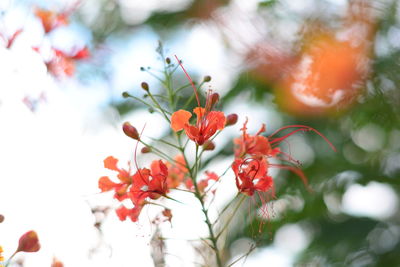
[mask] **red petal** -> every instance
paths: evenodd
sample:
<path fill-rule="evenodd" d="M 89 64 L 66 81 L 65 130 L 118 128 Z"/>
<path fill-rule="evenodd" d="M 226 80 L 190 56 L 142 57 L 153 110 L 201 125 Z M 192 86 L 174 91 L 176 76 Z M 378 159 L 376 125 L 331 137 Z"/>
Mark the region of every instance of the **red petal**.
<path fill-rule="evenodd" d="M 118 166 L 117 168 L 118 159 L 115 158 L 111 156 L 107 157 L 104 161 L 104 167 L 111 170 L 118 171 L 119 171 Z"/>
<path fill-rule="evenodd" d="M 110 191 L 111 190 L 117 186 L 117 184 L 111 181 L 108 176 L 104 176 L 99 179 L 98 185 L 102 192 Z"/>
<path fill-rule="evenodd" d="M 205 179 L 209 180 L 213 180 L 217 181 L 219 179 L 218 175 L 214 172 L 210 172 L 206 171 L 205 173 L 207 176 L 207 178 Z"/>
<path fill-rule="evenodd" d="M 193 115 L 189 112 L 184 110 L 179 110 L 175 112 L 174 112 L 171 117 L 171 127 L 175 132 L 178 131 L 182 130 L 184 128 L 185 124 L 188 124 L 189 120 L 192 116 Z"/>
<path fill-rule="evenodd" d="M 211 111 L 207 116 L 207 120 L 214 125 L 215 125 L 218 130 L 222 130 L 224 128 L 226 119 L 224 113 L 219 111 Z"/>
<path fill-rule="evenodd" d="M 120 207 L 116 209 L 116 213 L 119 218 L 121 221 L 125 221 L 129 213 L 129 209 L 128 209 L 124 206 L 120 206 Z"/>
<path fill-rule="evenodd" d="M 273 181 L 272 177 L 268 176 L 266 176 L 264 177 L 259 179 L 258 183 L 255 185 L 255 189 L 259 191 L 265 192 L 269 190 L 269 189 L 273 187 Z"/>
<path fill-rule="evenodd" d="M 203 108 L 201 107 L 197 107 L 193 109 L 193 111 L 197 116 L 197 117 L 198 122 L 201 118 L 202 117 L 205 115 L 206 110 Z"/>

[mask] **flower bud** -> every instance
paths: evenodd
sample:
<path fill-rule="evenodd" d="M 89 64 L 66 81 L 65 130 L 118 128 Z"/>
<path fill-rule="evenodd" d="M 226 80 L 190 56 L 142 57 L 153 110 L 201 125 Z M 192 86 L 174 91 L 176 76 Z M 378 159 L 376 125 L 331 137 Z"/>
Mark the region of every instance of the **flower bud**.
<path fill-rule="evenodd" d="M 219 94 L 217 93 L 213 93 L 211 96 L 211 106 L 214 106 L 219 100 Z"/>
<path fill-rule="evenodd" d="M 64 264 L 62 262 L 55 258 L 53 258 L 53 261 L 51 267 L 64 267 Z"/>
<path fill-rule="evenodd" d="M 211 151 L 215 149 L 215 145 L 212 141 L 208 140 L 203 144 L 203 149 L 206 151 Z"/>
<path fill-rule="evenodd" d="M 226 118 L 226 121 L 225 126 L 230 126 L 236 124 L 238 119 L 238 115 L 234 113 L 233 114 L 229 114 Z"/>
<path fill-rule="evenodd" d="M 145 91 L 149 91 L 149 86 L 146 82 L 142 82 L 141 85 L 141 86 Z"/>
<path fill-rule="evenodd" d="M 4 220 L 4 216 L 0 214 L 0 222 L 1 224 Z"/>
<path fill-rule="evenodd" d="M 167 64 L 170 64 L 171 62 L 171 60 L 168 56 L 165 60 Z"/>
<path fill-rule="evenodd" d="M 212 77 L 208 75 L 204 77 L 203 80 L 205 82 L 210 82 L 212 78 L 210 78 Z"/>
<path fill-rule="evenodd" d="M 123 92 L 122 95 L 125 99 L 126 98 L 130 97 L 130 94 L 127 92 Z"/>
<path fill-rule="evenodd" d="M 40 246 L 37 234 L 35 231 L 28 231 L 28 232 L 22 235 L 19 240 L 19 244 L 17 249 L 16 252 L 35 252 L 39 251 L 40 247 Z"/>
<path fill-rule="evenodd" d="M 123 130 L 124 132 L 127 136 L 132 138 L 136 140 L 139 140 L 139 134 L 136 128 L 132 126 L 129 122 L 125 122 L 123 125 Z"/>
<path fill-rule="evenodd" d="M 151 152 L 151 148 L 150 148 L 146 146 L 141 149 L 141 153 L 147 153 Z"/>

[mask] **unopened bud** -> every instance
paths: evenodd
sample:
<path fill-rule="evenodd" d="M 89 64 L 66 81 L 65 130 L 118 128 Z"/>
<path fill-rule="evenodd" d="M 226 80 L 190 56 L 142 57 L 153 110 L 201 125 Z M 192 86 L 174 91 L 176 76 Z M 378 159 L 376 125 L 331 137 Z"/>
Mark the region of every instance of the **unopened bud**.
<path fill-rule="evenodd" d="M 139 134 L 136 128 L 132 126 L 129 122 L 125 122 L 123 125 L 123 130 L 124 132 L 127 136 L 132 138 L 136 140 L 139 140 Z"/>
<path fill-rule="evenodd" d="M 170 64 L 171 62 L 171 60 L 168 56 L 165 60 L 167 64 Z"/>
<path fill-rule="evenodd" d="M 141 72 L 142 71 L 145 71 L 145 68 L 144 67 L 140 67 Z"/>
<path fill-rule="evenodd" d="M 212 77 L 208 75 L 204 77 L 203 80 L 205 82 L 210 82 L 212 78 L 210 78 Z"/>
<path fill-rule="evenodd" d="M 37 234 L 35 231 L 28 231 L 28 232 L 21 236 L 19 240 L 19 244 L 17 249 L 16 252 L 35 252 L 39 251 L 40 247 L 40 246 Z"/>
<path fill-rule="evenodd" d="M 142 82 L 141 85 L 141 86 L 145 91 L 149 91 L 149 86 L 146 82 Z"/>
<path fill-rule="evenodd" d="M 213 93 L 211 96 L 211 105 L 214 106 L 219 100 L 219 94 L 217 93 Z"/>
<path fill-rule="evenodd" d="M 149 113 L 154 113 L 155 110 L 152 108 L 150 108 L 148 109 Z"/>
<path fill-rule="evenodd" d="M 233 114 L 229 114 L 226 118 L 226 121 L 225 126 L 230 126 L 236 124 L 238 120 L 238 115 L 234 113 Z"/>
<path fill-rule="evenodd" d="M 203 149 L 206 151 L 211 151 L 215 149 L 215 144 L 211 141 L 210 140 L 206 141 L 203 145 Z"/>
<path fill-rule="evenodd" d="M 122 95 L 125 99 L 126 98 L 130 97 L 130 94 L 127 92 L 123 92 Z"/>
<path fill-rule="evenodd" d="M 146 146 L 141 149 L 141 153 L 147 153 L 151 152 L 151 148 L 150 148 Z"/>
<path fill-rule="evenodd" d="M 0 214 L 0 222 L 1 224 L 4 220 L 4 216 Z"/>
<path fill-rule="evenodd" d="M 62 262 L 55 258 L 53 258 L 53 261 L 51 267 L 64 267 L 64 264 Z"/>

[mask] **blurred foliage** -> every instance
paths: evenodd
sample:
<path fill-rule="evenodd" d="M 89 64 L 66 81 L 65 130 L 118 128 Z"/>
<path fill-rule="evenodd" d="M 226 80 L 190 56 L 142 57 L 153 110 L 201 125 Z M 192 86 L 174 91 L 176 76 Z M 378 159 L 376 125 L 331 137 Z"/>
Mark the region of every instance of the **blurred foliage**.
<path fill-rule="evenodd" d="M 314 192 L 307 191 L 299 179 L 292 173 L 280 172 L 279 177 L 275 177 L 277 199 L 287 199 L 291 196 L 304 202 L 304 207 L 297 209 L 288 208 L 280 215 L 267 222 L 266 232 L 260 235 L 254 233 L 262 222 L 255 216 L 231 222 L 226 240 L 225 254 L 229 257 L 229 248 L 232 243 L 244 237 L 255 239 L 260 246 L 269 246 L 273 241 L 272 236 L 282 227 L 288 224 L 296 224 L 305 229 L 311 229 L 309 246 L 297 257 L 297 266 L 400 266 L 400 245 L 399 234 L 400 230 L 399 209 L 391 217 L 382 219 L 359 217 L 344 213 L 340 208 L 335 211 L 328 208 L 326 198 L 332 195 L 340 203 L 345 192 L 353 184 L 366 185 L 373 181 L 386 184 L 399 195 L 400 189 L 400 169 L 398 161 L 393 170 L 386 170 L 389 157 L 400 154 L 399 146 L 395 142 L 400 139 L 390 138 L 400 131 L 400 65 L 400 46 L 388 43 L 389 35 L 400 29 L 399 2 L 394 1 L 376 1 L 379 10 L 377 28 L 372 40 L 374 53 L 371 73 L 363 87 L 364 91 L 351 106 L 330 114 L 323 114 L 319 116 L 296 116 L 279 109 L 285 124 L 301 124 L 308 125 L 325 134 L 335 144 L 338 153 L 332 152 L 319 136 L 311 133 L 303 136 L 313 149 L 316 158 L 303 169 Z M 130 29 L 144 25 L 152 27 L 162 40 L 166 40 L 187 23 L 200 23 L 204 19 L 211 19 L 211 13 L 217 9 L 229 5 L 229 1 L 219 1 L 215 6 L 206 0 L 197 0 L 178 10 L 156 10 L 138 25 L 130 25 L 121 18 L 119 12 L 121 7 L 113 1 L 103 1 L 103 7 L 92 27 L 96 41 L 101 42 L 112 34 L 119 36 Z M 255 101 L 274 105 L 275 88 L 273 81 L 269 82 L 255 77 L 250 68 L 244 68 L 231 88 L 222 98 L 222 104 L 235 103 L 239 98 L 250 104 Z M 356 142 L 354 136 L 357 131 L 371 123 L 383 131 L 383 145 L 375 150 L 365 149 Z M 259 10 L 264 14 L 283 14 L 287 6 L 279 0 L 259 1 Z M 132 102 L 124 100 L 120 103 L 113 103 L 122 115 L 138 107 Z M 392 236 L 395 240 L 388 245 L 382 238 L 386 231 L 396 231 Z M 232 148 L 232 143 L 219 150 L 218 154 L 228 156 Z M 185 84 L 184 75 L 177 77 L 177 84 Z M 288 16 L 282 16 L 281 21 L 275 21 L 275 24 L 284 24 Z M 183 95 L 179 103 L 183 103 L 192 95 Z M 378 42 L 385 46 L 384 52 L 379 51 Z M 232 52 L 232 47 L 227 43 L 225 49 Z M 328 8 L 330 1 L 322 1 Z M 242 209 L 247 209 L 249 204 L 245 204 Z M 307 21 L 305 14 L 302 20 Z"/>

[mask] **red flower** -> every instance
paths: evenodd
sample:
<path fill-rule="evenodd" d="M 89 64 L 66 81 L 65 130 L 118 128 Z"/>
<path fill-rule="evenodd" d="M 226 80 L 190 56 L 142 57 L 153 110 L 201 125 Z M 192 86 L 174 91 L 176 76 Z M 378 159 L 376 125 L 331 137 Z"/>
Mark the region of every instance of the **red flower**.
<path fill-rule="evenodd" d="M 18 247 L 15 253 L 20 252 L 35 252 L 39 251 L 40 247 L 40 246 L 37 233 L 34 231 L 28 231 L 20 237 Z"/>
<path fill-rule="evenodd" d="M 247 127 L 246 126 L 248 121 L 247 118 L 241 130 L 243 131 L 242 138 L 237 138 L 233 141 L 236 145 L 235 152 L 235 157 L 243 157 L 247 154 L 254 156 L 259 156 L 263 155 L 268 156 L 273 156 L 279 153 L 279 148 L 272 149 L 269 141 L 266 137 L 259 135 L 266 131 L 264 123 L 259 131 L 253 136 L 246 134 Z"/>
<path fill-rule="evenodd" d="M 268 175 L 268 164 L 265 158 L 250 158 L 246 159 L 236 159 L 232 165 L 232 168 L 235 174 L 236 184 L 240 192 L 245 194 L 249 196 L 253 195 L 255 191 L 266 192 L 273 187 L 273 182 L 272 177 Z"/>
<path fill-rule="evenodd" d="M 140 204 L 135 205 L 135 207 L 131 209 L 129 209 L 124 206 L 120 206 L 116 211 L 117 216 L 118 216 L 121 221 L 125 221 L 128 216 L 131 220 L 131 221 L 136 222 L 144 205 L 144 203 Z"/>
<path fill-rule="evenodd" d="M 291 157 L 291 155 L 282 151 L 276 146 L 278 145 L 287 138 L 300 131 L 313 131 L 323 138 L 331 147 L 335 151 L 336 151 L 335 147 L 330 143 L 328 139 L 316 130 L 308 126 L 300 125 L 291 125 L 283 127 L 279 129 L 267 137 L 259 135 L 265 131 L 265 125 L 262 125 L 261 129 L 254 135 L 248 135 L 246 131 L 247 118 L 241 130 L 243 133 L 241 138 L 237 138 L 233 141 L 236 145 L 235 150 L 235 156 L 236 158 L 232 166 L 236 179 L 236 184 L 240 192 L 244 193 L 250 196 L 254 194 L 254 191 L 260 191 L 264 192 L 273 186 L 272 178 L 268 174 L 268 167 L 274 167 L 289 170 L 293 172 L 301 178 L 305 185 L 307 185 L 307 179 L 306 177 L 299 167 L 290 165 L 280 164 L 269 164 L 267 160 L 268 157 L 275 157 L 286 162 L 298 164 L 298 162 Z M 276 134 L 287 129 L 295 129 L 281 137 L 275 137 Z M 244 158 L 249 154 L 251 158 Z"/>
<path fill-rule="evenodd" d="M 222 130 L 225 125 L 225 117 L 223 112 L 217 111 L 209 111 L 204 108 L 200 107 L 196 107 L 193 111 L 197 116 L 197 120 L 195 125 L 189 124 L 189 119 L 193 116 L 190 112 L 183 110 L 179 110 L 173 113 L 171 119 L 171 126 L 174 131 L 179 131 L 183 129 L 188 137 L 199 145 L 201 145 L 208 140 L 215 134 L 217 130 Z"/>
<path fill-rule="evenodd" d="M 55 258 L 53 258 L 53 261 L 51 267 L 64 267 L 64 264 L 62 262 Z"/>
<path fill-rule="evenodd" d="M 174 158 L 174 163 L 167 162 L 166 165 L 168 169 L 168 173 L 167 180 L 168 188 L 176 188 L 184 181 L 185 177 L 189 172 L 186 166 L 186 162 L 183 155 L 179 155 Z"/>
<path fill-rule="evenodd" d="M 291 125 L 285 126 L 279 129 L 267 137 L 261 136 L 260 134 L 266 131 L 264 123 L 256 134 L 252 136 L 246 133 L 247 127 L 246 127 L 248 120 L 246 119 L 242 129 L 243 133 L 241 138 L 237 138 L 233 141 L 236 145 L 235 150 L 235 157 L 243 158 L 247 154 L 253 156 L 260 156 L 275 157 L 279 154 L 285 156 L 288 160 L 292 162 L 297 163 L 297 161 L 293 160 L 290 155 L 283 152 L 276 146 L 278 145 L 287 138 L 294 134 L 298 132 L 312 131 L 316 133 L 323 138 L 334 151 L 336 151 L 335 147 L 332 144 L 326 137 L 319 132 L 313 128 L 308 126 L 302 125 Z M 273 137 L 277 134 L 288 129 L 295 129 L 281 137 Z"/>
<path fill-rule="evenodd" d="M 99 187 L 102 191 L 102 192 L 114 190 L 115 194 L 114 196 L 117 200 L 121 201 L 128 198 L 133 202 L 135 208 L 129 209 L 124 206 L 120 206 L 116 211 L 118 218 L 123 221 L 129 216 L 132 221 L 136 222 L 144 205 L 149 204 L 145 200 L 146 198 L 157 199 L 162 196 L 166 196 L 169 188 L 167 181 L 168 173 L 168 167 L 160 160 L 152 162 L 150 169 L 144 168 L 140 169 L 133 175 L 130 174 L 130 170 L 121 169 L 117 167 L 118 160 L 111 156 L 104 160 L 104 167 L 118 172 L 117 176 L 121 183 L 116 183 L 106 176 L 101 177 L 99 181 Z"/>
<path fill-rule="evenodd" d="M 118 159 L 110 156 L 104 160 L 104 167 L 111 170 L 119 172 L 117 176 L 121 183 L 116 183 L 111 180 L 108 176 L 104 176 L 100 178 L 98 183 L 101 190 L 103 192 L 114 190 L 115 192 L 114 197 L 120 201 L 129 197 L 127 193 L 128 189 L 132 183 L 133 178 L 130 172 L 130 168 L 129 170 L 121 169 L 117 167 Z"/>
<path fill-rule="evenodd" d="M 216 173 L 207 171 L 205 172 L 206 176 L 205 178 L 197 182 L 197 187 L 200 193 L 204 193 L 205 189 L 208 187 L 210 181 L 217 181 L 219 180 L 219 176 Z M 192 181 L 191 179 L 187 179 L 185 183 L 185 185 L 188 189 L 192 191 L 194 190 L 194 186 Z"/>
<path fill-rule="evenodd" d="M 168 169 L 166 165 L 160 160 L 156 161 L 153 161 L 151 165 L 151 170 L 144 168 L 138 171 L 133 177 L 133 184 L 130 190 L 130 197 L 132 201 L 135 205 L 140 204 L 148 197 L 152 199 L 157 199 L 162 196 L 165 196 L 168 191 L 167 180 L 168 173 Z"/>
<path fill-rule="evenodd" d="M 199 96 L 196 88 L 191 78 L 181 63 L 177 56 L 174 57 L 178 60 L 178 62 L 188 79 L 193 88 L 196 98 L 198 106 L 193 111 L 197 116 L 197 120 L 195 125 L 189 124 L 189 120 L 192 116 L 192 114 L 185 110 L 179 110 L 173 113 L 171 117 L 171 127 L 175 132 L 180 131 L 184 129 L 187 136 L 198 145 L 203 145 L 205 141 L 209 140 L 216 132 L 218 130 L 222 130 L 225 126 L 226 119 L 224 113 L 219 111 L 211 111 L 216 104 L 219 100 L 219 95 L 209 90 L 207 95 L 205 107 L 201 107 Z M 211 79 L 208 77 L 208 81 Z"/>
<path fill-rule="evenodd" d="M 46 64 L 48 71 L 57 77 L 65 75 L 68 76 L 72 76 L 75 72 L 75 63 L 77 60 L 81 60 L 89 57 L 89 52 L 87 47 L 84 47 L 79 50 L 68 53 L 57 49 L 53 49 L 54 53 L 53 58 L 49 61 Z"/>
<path fill-rule="evenodd" d="M 65 13 L 58 14 L 55 12 L 38 8 L 35 12 L 35 14 L 41 21 L 46 34 L 47 33 L 60 26 L 69 24 L 68 23 L 68 15 Z"/>

